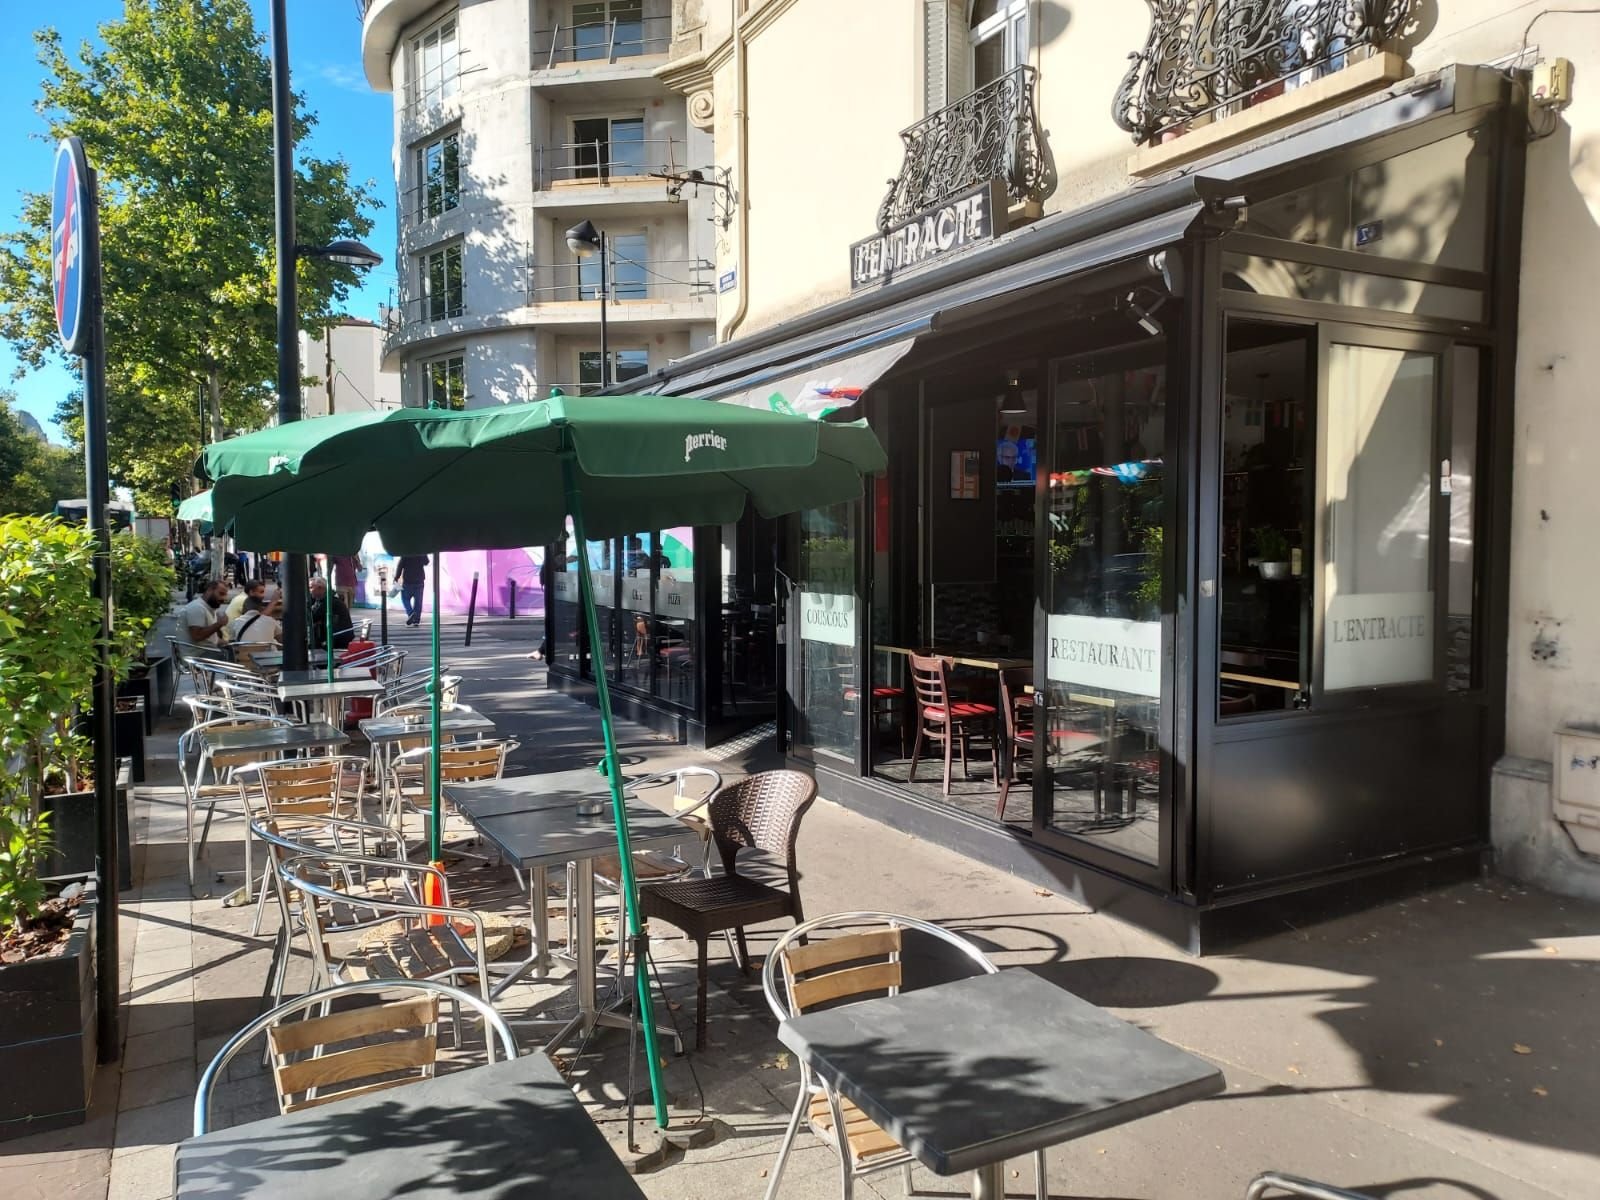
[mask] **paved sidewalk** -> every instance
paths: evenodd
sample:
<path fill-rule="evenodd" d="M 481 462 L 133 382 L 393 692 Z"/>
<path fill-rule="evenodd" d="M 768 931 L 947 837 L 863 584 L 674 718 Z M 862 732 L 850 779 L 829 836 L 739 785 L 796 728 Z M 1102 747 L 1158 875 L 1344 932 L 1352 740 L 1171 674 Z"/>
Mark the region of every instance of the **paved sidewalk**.
<path fill-rule="evenodd" d="M 1600 909 L 1523 890 L 1495 879 L 1459 886 L 1305 930 L 1289 929 L 1226 958 L 1190 959 L 1138 931 L 822 800 L 806 819 L 799 845 L 808 912 L 877 907 L 941 921 L 979 941 L 1002 966 L 1025 966 L 1223 1067 L 1227 1094 L 1056 1150 L 1050 1156 L 1052 1196 L 1151 1200 L 1242 1197 L 1252 1175 L 1270 1166 L 1392 1198 L 1542 1200 L 1600 1195 Z M 257 1012 L 273 923 L 252 938 L 250 908 L 224 908 L 216 897 L 237 882 L 239 822 L 218 820 L 208 866 L 236 872 L 220 884 L 209 870 L 193 897 L 185 881 L 181 801 L 170 788 L 142 788 L 136 808 L 136 888 L 123 910 L 127 1039 L 122 1063 L 101 1070 L 92 1121 L 78 1129 L 0 1144 L 0 1200 L 168 1196 L 172 1144 L 188 1132 L 196 1076 L 227 1035 Z M 651 1198 L 761 1197 L 798 1074 L 777 1040 L 756 980 L 742 978 L 713 946 L 710 1047 L 667 1066 L 679 1120 L 698 1115 L 693 1064 L 716 1135 L 710 1144 L 675 1152 L 639 1182 Z M 460 622 L 446 629 L 446 660 L 466 677 L 465 698 L 523 741 L 514 769 L 555 769 L 593 760 L 599 749 L 594 711 L 544 689 L 542 667 L 527 660 L 537 625 L 488 620 L 463 649 Z M 619 1141 L 627 1039 L 611 1034 L 574 1074 L 606 1132 Z M 830 1151 L 802 1132 L 783 1185 L 786 1200 L 838 1195 L 837 1163 Z M 239 1122 L 274 1110 L 269 1082 L 247 1054 L 219 1096 L 219 1121 Z M 662 973 L 678 1022 L 693 1033 L 692 945 L 661 928 Z M 701 758 L 637 726 L 623 725 L 623 752 L 670 763 Z M 560 984 L 514 990 L 505 1009 L 515 1025 L 562 997 Z M 172 731 L 151 741 L 152 780 L 171 777 Z M 897 1172 L 858 1185 L 859 1196 L 900 1196 Z M 919 1190 L 964 1195 L 964 1183 L 917 1172 Z M 394 625 L 391 637 L 425 655 L 426 633 Z M 1010 1192 L 1032 1195 L 1031 1169 L 1019 1161 Z M 724 764 L 735 770 L 768 762 L 759 746 Z M 756 955 L 772 943 L 770 930 L 751 939 Z"/>

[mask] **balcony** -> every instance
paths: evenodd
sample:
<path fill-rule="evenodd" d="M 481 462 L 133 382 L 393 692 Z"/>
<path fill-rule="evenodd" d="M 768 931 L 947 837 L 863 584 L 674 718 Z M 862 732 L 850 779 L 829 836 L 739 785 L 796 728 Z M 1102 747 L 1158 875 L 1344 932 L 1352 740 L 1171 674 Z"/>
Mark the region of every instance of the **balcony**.
<path fill-rule="evenodd" d="M 1347 68 L 1379 58 L 1413 22 L 1415 0 L 1145 0 L 1151 11 L 1151 28 L 1144 48 L 1130 55 L 1131 65 L 1115 96 L 1112 119 L 1142 146 L 1152 146 L 1192 132 L 1195 128 L 1309 87 Z M 1320 86 L 1328 100 L 1343 99 L 1352 90 Z M 1392 77 L 1393 70 L 1368 70 L 1374 82 Z M 1303 112 L 1305 107 L 1284 104 L 1279 110 Z"/>
<path fill-rule="evenodd" d="M 601 186 L 655 184 L 665 189 L 666 182 L 651 176 L 682 172 L 686 167 L 686 143 L 679 139 L 633 140 L 613 136 L 612 140 L 537 146 L 535 150 L 534 183 L 539 191 L 578 185 Z"/>
<path fill-rule="evenodd" d="M 1044 153 L 1044 136 L 1038 122 L 1035 103 L 1036 73 L 1032 67 L 1020 66 L 902 131 L 905 154 L 900 174 L 893 180 L 878 213 L 879 228 L 885 229 L 933 207 L 965 189 L 993 179 L 1002 179 L 1013 202 L 1040 201 L 1053 190 L 1054 180 Z"/>
<path fill-rule="evenodd" d="M 711 319 L 714 314 L 716 265 L 704 259 L 656 259 L 632 258 L 614 253 L 608 318 L 612 323 L 647 322 L 673 323 Z M 599 261 L 591 259 L 580 262 L 558 263 L 531 268 L 527 304 L 539 310 L 535 318 L 541 324 L 587 325 L 599 322 Z"/>
<path fill-rule="evenodd" d="M 672 17 L 660 16 L 562 26 L 533 32 L 532 65 L 535 70 L 547 70 L 570 64 L 603 63 L 615 66 L 630 58 L 665 55 L 669 49 L 672 39 Z"/>

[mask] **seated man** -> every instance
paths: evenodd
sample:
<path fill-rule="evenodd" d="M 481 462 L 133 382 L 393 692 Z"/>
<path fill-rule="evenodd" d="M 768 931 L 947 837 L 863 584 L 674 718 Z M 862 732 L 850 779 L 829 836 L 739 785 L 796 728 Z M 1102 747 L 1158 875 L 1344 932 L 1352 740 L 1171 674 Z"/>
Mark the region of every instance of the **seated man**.
<path fill-rule="evenodd" d="M 228 588 L 226 583 L 218 579 L 210 579 L 196 595 L 180 609 L 178 622 L 180 636 L 192 646 L 219 647 L 222 640 L 222 631 L 229 625 L 226 611 L 219 611 L 227 597 Z"/>
<path fill-rule="evenodd" d="M 247 645 L 277 644 L 281 642 L 282 628 L 281 622 L 282 598 L 275 598 L 268 604 L 252 597 L 246 601 L 244 614 L 230 627 L 230 640 L 236 644 Z"/>
<path fill-rule="evenodd" d="M 266 599 L 266 585 L 264 581 L 257 580 L 246 582 L 241 590 L 227 605 L 227 610 L 230 626 L 244 614 L 246 601 L 252 597 L 264 603 Z"/>
<path fill-rule="evenodd" d="M 332 619 L 333 645 L 337 651 L 347 648 L 355 635 L 349 610 L 344 601 L 338 594 L 328 597 L 325 579 L 313 576 L 309 583 L 311 602 L 309 607 L 311 648 L 316 649 L 326 648 L 328 617 L 327 603 L 332 603 Z"/>

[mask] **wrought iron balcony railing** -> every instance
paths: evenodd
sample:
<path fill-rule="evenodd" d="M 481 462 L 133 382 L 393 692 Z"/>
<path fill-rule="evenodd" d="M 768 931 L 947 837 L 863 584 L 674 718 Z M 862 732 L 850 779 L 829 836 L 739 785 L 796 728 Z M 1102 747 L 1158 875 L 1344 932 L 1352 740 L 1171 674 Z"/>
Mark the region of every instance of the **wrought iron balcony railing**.
<path fill-rule="evenodd" d="M 1144 48 L 1129 55 L 1131 64 L 1113 102 L 1113 119 L 1140 144 L 1154 142 L 1197 121 L 1232 108 L 1242 108 L 1291 90 L 1383 48 L 1407 29 L 1416 8 L 1414 0 L 1145 0 L 1151 11 L 1151 28 Z"/>
<path fill-rule="evenodd" d="M 975 185 L 997 178 L 1003 180 L 1012 200 L 1043 199 L 1053 188 L 1035 105 L 1036 73 L 1032 67 L 1020 66 L 900 132 L 906 151 L 899 176 L 893 179 L 878 214 L 879 227 L 883 230 Z"/>

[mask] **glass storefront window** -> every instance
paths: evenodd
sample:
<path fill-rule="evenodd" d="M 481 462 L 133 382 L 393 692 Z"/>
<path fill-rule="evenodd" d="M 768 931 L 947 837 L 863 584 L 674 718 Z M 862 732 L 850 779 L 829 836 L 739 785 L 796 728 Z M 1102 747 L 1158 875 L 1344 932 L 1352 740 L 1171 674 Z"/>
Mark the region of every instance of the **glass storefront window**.
<path fill-rule="evenodd" d="M 1130 350 L 1052 364 L 1054 420 L 1051 432 L 1047 502 L 1049 572 L 1045 710 L 1035 715 L 1044 767 L 1051 781 L 1046 822 L 1052 830 L 1093 841 L 1149 863 L 1159 862 L 1162 758 L 1159 745 L 1164 637 L 1161 621 L 1164 528 L 1168 520 L 1166 497 L 1166 348 L 1164 338 L 1152 338 Z"/>
<path fill-rule="evenodd" d="M 778 527 L 774 521 L 759 517 L 751 506 L 737 523 L 723 526 L 720 539 L 722 580 L 721 593 L 722 649 L 720 696 L 723 717 L 772 715 L 777 677 L 774 545 Z"/>
<path fill-rule="evenodd" d="M 580 580 L 575 553 L 571 549 L 573 541 L 570 519 L 564 537 L 546 550 L 545 585 L 551 597 L 550 610 L 551 630 L 548 639 L 550 667 L 573 674 L 587 674 L 587 636 L 582 627 Z"/>
<path fill-rule="evenodd" d="M 694 563 L 694 531 L 688 527 L 674 527 L 651 536 L 649 548 L 658 575 L 652 623 L 656 660 L 653 694 L 681 705 L 694 706 L 697 694 L 696 627 L 697 620 Z"/>
<path fill-rule="evenodd" d="M 791 725 L 796 743 L 818 753 L 854 762 L 857 749 L 857 722 L 855 698 L 859 685 L 855 591 L 856 511 L 852 503 L 800 513 L 797 577 L 799 613 L 800 662 Z"/>
<path fill-rule="evenodd" d="M 1223 255 L 1223 283 L 1227 289 L 1269 296 L 1383 310 L 1421 316 L 1476 322 L 1484 320 L 1485 298 L 1481 290 L 1345 270 L 1259 256 L 1229 253 Z"/>
<path fill-rule="evenodd" d="M 1292 708 L 1309 690 L 1310 588 L 1308 548 L 1313 527 L 1317 417 L 1311 372 L 1315 351 L 1315 330 L 1308 326 L 1235 319 L 1228 321 L 1223 415 L 1219 566 L 1220 619 L 1218 713 L 1222 718 Z"/>

